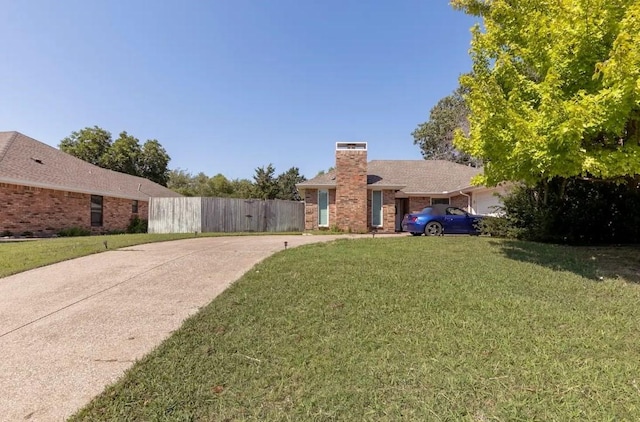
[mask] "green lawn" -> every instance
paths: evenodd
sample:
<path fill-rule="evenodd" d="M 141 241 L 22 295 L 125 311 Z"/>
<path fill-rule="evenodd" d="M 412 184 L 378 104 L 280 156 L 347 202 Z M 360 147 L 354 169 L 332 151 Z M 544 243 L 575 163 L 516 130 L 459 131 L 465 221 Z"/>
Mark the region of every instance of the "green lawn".
<path fill-rule="evenodd" d="M 640 301 L 640 248 L 576 248 L 463 237 L 342 240 L 286 250 L 259 264 L 133 368 L 71 420 L 114 420 L 281 421 L 368 420 L 372 421 L 425 420 L 511 421 L 516 420 L 638 420 L 640 416 Z"/>

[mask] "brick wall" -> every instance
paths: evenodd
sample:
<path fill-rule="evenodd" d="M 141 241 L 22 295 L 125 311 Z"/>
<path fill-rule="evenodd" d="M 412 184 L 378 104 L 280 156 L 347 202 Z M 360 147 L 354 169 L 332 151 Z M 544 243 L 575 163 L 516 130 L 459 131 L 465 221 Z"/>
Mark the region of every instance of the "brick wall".
<path fill-rule="evenodd" d="M 90 209 L 91 195 L 86 194 L 0 183 L 0 233 L 7 231 L 15 235 L 19 235 L 29 232 L 36 236 L 42 236 L 54 234 L 62 229 L 76 227 L 88 229 L 95 233 L 99 233 L 114 230 L 125 230 L 133 216 L 132 209 L 132 200 L 128 199 L 103 197 L 103 225 L 99 227 L 91 227 L 91 214 Z M 138 216 L 147 220 L 148 212 L 148 203 L 144 201 L 138 201 Z"/>
<path fill-rule="evenodd" d="M 387 233 L 391 233 L 395 232 L 395 191 L 391 190 L 384 190 L 383 193 L 383 232 Z"/>
<path fill-rule="evenodd" d="M 318 189 L 305 189 L 304 193 L 305 207 L 305 230 L 313 230 L 318 228 Z"/>
<path fill-rule="evenodd" d="M 419 212 L 426 207 L 431 205 L 431 198 L 429 197 L 410 197 L 409 200 L 409 209 L 408 213 L 415 213 Z"/>
<path fill-rule="evenodd" d="M 377 232 L 390 233 L 395 232 L 395 190 L 383 190 L 382 198 L 383 202 L 382 206 L 383 210 L 383 216 L 382 227 L 375 228 Z M 367 226 L 369 231 L 373 230 L 372 221 L 372 190 L 368 191 L 367 204 Z"/>
<path fill-rule="evenodd" d="M 304 199 L 305 201 L 305 230 L 315 230 L 319 228 L 318 223 L 318 189 L 305 189 Z M 329 228 L 336 225 L 336 189 L 329 189 Z"/>
<path fill-rule="evenodd" d="M 450 198 L 450 205 L 460 208 L 468 212 L 470 211 L 469 206 L 469 198 L 463 195 L 459 195 Z"/>
<path fill-rule="evenodd" d="M 336 216 L 335 225 L 342 230 L 356 232 L 364 232 L 368 231 L 367 202 L 367 153 L 366 149 L 336 149 Z"/>

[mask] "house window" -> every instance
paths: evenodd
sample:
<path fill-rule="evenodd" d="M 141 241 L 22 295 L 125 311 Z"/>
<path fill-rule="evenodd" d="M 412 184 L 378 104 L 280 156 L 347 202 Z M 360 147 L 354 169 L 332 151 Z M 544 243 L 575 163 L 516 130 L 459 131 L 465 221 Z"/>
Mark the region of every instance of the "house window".
<path fill-rule="evenodd" d="M 137 200 L 133 200 L 132 203 L 132 212 L 133 214 L 137 214 L 138 212 L 138 202 Z"/>
<path fill-rule="evenodd" d="M 441 204 L 448 205 L 450 204 L 450 199 L 448 198 L 431 198 L 431 205 Z"/>
<path fill-rule="evenodd" d="M 103 225 L 103 197 L 96 195 L 91 195 L 91 226 L 98 227 Z"/>
<path fill-rule="evenodd" d="M 381 227 L 383 219 L 383 191 L 372 191 L 372 226 L 377 227 Z"/>
<path fill-rule="evenodd" d="M 318 190 L 318 225 L 322 227 L 329 227 L 329 196 L 327 190 Z"/>

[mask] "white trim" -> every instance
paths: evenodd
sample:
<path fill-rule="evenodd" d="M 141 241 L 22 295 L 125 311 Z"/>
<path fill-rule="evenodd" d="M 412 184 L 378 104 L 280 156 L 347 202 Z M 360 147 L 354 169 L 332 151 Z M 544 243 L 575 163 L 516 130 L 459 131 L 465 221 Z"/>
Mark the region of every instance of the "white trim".
<path fill-rule="evenodd" d="M 383 198 L 384 200 L 384 195 L 382 190 L 371 190 L 372 194 L 371 199 L 371 223 L 372 227 L 383 227 L 384 223 L 384 203 Z M 380 194 L 380 210 L 379 208 L 380 216 L 380 224 L 376 225 L 375 223 L 374 225 L 374 212 L 376 211 L 374 207 L 374 194 L 377 192 L 381 193 Z"/>
<path fill-rule="evenodd" d="M 317 221 L 318 227 L 329 227 L 330 223 L 330 215 L 329 211 L 330 207 L 329 200 L 329 190 L 327 189 L 318 189 L 317 194 L 317 202 L 318 214 Z M 320 193 L 325 191 L 326 195 L 326 214 L 327 220 L 326 224 L 321 224 L 320 219 Z"/>

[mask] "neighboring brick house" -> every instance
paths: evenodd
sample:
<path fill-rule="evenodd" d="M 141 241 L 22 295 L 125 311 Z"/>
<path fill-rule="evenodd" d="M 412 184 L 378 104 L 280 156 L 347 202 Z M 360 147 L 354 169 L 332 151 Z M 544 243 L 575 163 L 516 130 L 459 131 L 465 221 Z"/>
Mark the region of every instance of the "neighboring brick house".
<path fill-rule="evenodd" d="M 62 229 L 77 227 L 87 229 L 94 233 L 100 233 L 125 229 L 134 215 L 147 220 L 149 197 L 175 197 L 181 195 L 146 179 L 108 170 L 95 166 L 15 131 L 11 132 L 0 132 L 0 233 L 19 235 L 28 233 L 37 236 L 53 235 Z"/>
<path fill-rule="evenodd" d="M 336 169 L 296 185 L 305 201 L 305 229 L 333 228 L 355 232 L 367 232 L 374 229 L 380 232 L 401 231 L 401 220 L 406 213 L 416 212 L 434 203 L 447 203 L 477 214 L 489 214 L 495 211 L 495 206 L 499 205 L 499 199 L 494 193 L 503 193 L 504 189 L 472 186 L 471 179 L 481 173 L 481 169 L 462 165 L 442 160 L 374 160 L 367 163 L 367 144 L 363 142 L 338 142 L 336 146 Z"/>

